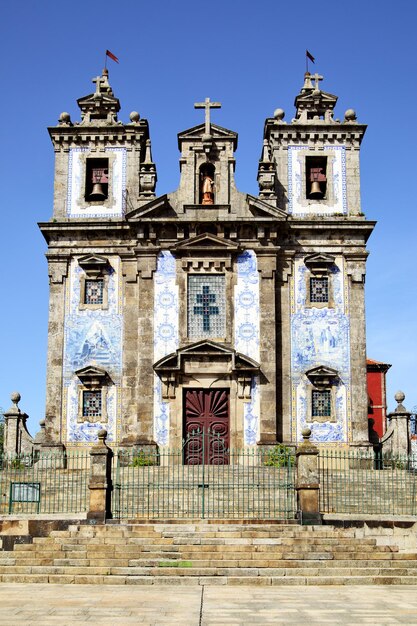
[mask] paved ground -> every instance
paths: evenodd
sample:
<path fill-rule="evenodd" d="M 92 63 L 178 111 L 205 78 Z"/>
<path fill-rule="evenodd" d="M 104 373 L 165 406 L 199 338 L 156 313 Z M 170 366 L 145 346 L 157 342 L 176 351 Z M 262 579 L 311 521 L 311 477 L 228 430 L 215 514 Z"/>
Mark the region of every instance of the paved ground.
<path fill-rule="evenodd" d="M 308 626 L 312 624 L 350 625 L 365 624 L 376 626 L 392 624 L 417 625 L 417 586 L 382 586 L 280 587 L 268 588 L 220 586 L 191 587 L 165 586 L 70 585 L 40 584 L 0 584 L 0 626 L 49 626 L 77 626 L 83 624 L 114 626 L 134 624 L 159 625 L 208 626 L 280 624 Z"/>

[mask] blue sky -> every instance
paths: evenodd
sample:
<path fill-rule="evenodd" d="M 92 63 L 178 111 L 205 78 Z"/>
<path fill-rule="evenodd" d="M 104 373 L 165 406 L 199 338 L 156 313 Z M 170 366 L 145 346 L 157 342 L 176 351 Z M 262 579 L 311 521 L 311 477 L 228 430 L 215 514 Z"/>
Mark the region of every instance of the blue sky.
<path fill-rule="evenodd" d="M 154 159 L 158 169 L 158 194 L 175 190 L 179 176 L 176 134 L 203 121 L 203 112 L 194 110 L 193 103 L 208 97 L 222 103 L 222 109 L 213 113 L 213 121 L 239 133 L 236 178 L 239 190 L 257 194 L 256 176 L 264 121 L 278 107 L 285 108 L 287 121 L 293 117 L 293 100 L 302 85 L 307 47 L 316 58 L 314 69 L 324 75 L 323 89 L 340 96 L 335 115 L 342 119 L 345 109 L 355 107 L 360 122 L 369 125 L 361 151 L 362 207 L 368 218 L 379 222 L 367 245 L 370 252 L 366 285 L 368 356 L 393 364 L 388 374 L 389 408 L 396 407 L 392 396 L 399 387 L 406 393 L 406 407 L 417 406 L 416 257 L 416 69 L 415 30 L 417 5 L 413 0 L 317 3 L 306 0 L 290 3 L 266 0 L 257 3 L 244 0 L 176 1 L 39 1 L 4 2 L 0 23 L 1 83 L 1 246 L 0 405 L 8 409 L 10 392 L 16 389 L 22 393 L 21 409 L 30 414 L 29 426 L 33 434 L 44 415 L 48 298 L 48 284 L 44 242 L 36 223 L 51 218 L 53 181 L 53 150 L 45 127 L 56 124 L 60 112 L 69 111 L 73 119 L 79 119 L 76 99 L 95 90 L 90 79 L 102 71 L 105 49 L 109 49 L 121 59 L 118 65 L 109 60 L 110 82 L 122 105 L 120 119 L 127 122 L 133 109 L 149 120 Z"/>

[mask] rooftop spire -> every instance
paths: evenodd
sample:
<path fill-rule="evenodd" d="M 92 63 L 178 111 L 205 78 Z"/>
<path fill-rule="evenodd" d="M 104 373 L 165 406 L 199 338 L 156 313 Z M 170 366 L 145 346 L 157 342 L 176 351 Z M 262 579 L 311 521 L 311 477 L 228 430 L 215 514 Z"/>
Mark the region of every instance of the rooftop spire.
<path fill-rule="evenodd" d="M 117 123 L 117 113 L 120 109 L 119 99 L 115 98 L 111 87 L 109 83 L 109 73 L 107 68 L 103 68 L 102 75 L 91 79 L 96 86 L 95 92 L 87 96 L 78 99 L 77 102 L 81 110 L 81 117 L 82 115 L 81 125 L 112 125 Z"/>
<path fill-rule="evenodd" d="M 333 116 L 333 111 L 337 101 L 337 96 L 325 92 L 320 89 L 320 83 L 323 79 L 323 76 L 317 73 L 311 75 L 309 71 L 304 74 L 304 83 L 299 94 L 295 97 L 296 117 L 294 122 L 307 123 L 315 123 L 319 122 L 334 123 Z"/>

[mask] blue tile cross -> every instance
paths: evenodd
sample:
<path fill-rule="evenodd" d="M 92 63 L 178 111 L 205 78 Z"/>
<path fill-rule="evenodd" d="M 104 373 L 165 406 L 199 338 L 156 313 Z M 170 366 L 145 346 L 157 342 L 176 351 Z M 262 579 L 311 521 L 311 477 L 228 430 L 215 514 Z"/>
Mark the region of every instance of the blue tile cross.
<path fill-rule="evenodd" d="M 210 331 L 210 316 L 219 314 L 219 306 L 211 306 L 216 300 L 216 294 L 210 292 L 210 287 L 206 285 L 202 285 L 202 294 L 196 294 L 196 298 L 198 305 L 194 306 L 194 314 L 203 316 L 203 331 Z"/>

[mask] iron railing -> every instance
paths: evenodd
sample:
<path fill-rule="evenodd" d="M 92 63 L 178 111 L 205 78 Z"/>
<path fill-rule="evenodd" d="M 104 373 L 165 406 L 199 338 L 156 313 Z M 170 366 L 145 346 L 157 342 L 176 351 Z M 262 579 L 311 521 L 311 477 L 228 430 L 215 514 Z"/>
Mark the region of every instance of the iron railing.
<path fill-rule="evenodd" d="M 322 513 L 374 514 L 397 515 L 417 515 L 416 501 L 417 475 L 417 456 L 386 456 L 382 454 L 366 453 L 351 451 L 320 451 L 319 458 L 320 490 L 320 509 Z"/>
<path fill-rule="evenodd" d="M 289 450 L 275 450 L 264 452 L 254 449 L 231 449 L 226 447 L 222 439 L 209 433 L 192 433 L 178 449 L 162 448 L 158 451 L 150 449 L 118 452 L 113 465 L 113 487 L 112 510 L 113 516 L 119 519 L 140 518 L 208 518 L 231 519 L 295 519 L 294 454 Z"/>
<path fill-rule="evenodd" d="M 88 511 L 88 490 L 90 457 L 89 450 L 84 451 L 64 452 L 54 454 L 0 455 L 0 513 L 82 513 Z"/>

